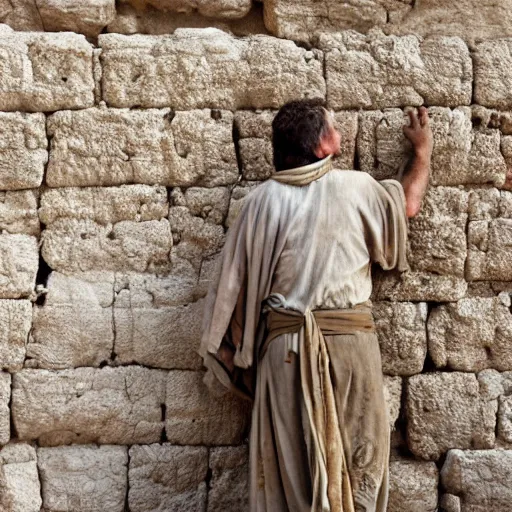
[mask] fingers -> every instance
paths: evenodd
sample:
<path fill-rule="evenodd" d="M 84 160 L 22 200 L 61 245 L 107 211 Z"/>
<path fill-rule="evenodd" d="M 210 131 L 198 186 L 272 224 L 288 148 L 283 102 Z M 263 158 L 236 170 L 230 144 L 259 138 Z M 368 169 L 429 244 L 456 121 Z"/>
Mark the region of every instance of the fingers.
<path fill-rule="evenodd" d="M 423 106 L 419 108 L 419 121 L 421 126 L 427 126 L 429 122 L 428 111 L 425 107 L 423 107 Z"/>
<path fill-rule="evenodd" d="M 417 128 L 419 124 L 418 116 L 415 109 L 414 110 L 410 110 L 408 113 L 410 121 L 410 125 L 409 126 L 414 129 L 415 128 Z"/>

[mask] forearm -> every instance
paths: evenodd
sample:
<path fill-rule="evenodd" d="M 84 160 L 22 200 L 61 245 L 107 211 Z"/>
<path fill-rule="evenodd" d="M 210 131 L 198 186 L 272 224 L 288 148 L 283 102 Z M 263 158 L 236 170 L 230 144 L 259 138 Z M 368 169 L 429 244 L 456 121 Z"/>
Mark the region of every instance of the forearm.
<path fill-rule="evenodd" d="M 402 185 L 404 190 L 406 201 L 406 211 L 407 217 L 414 217 L 419 213 L 422 201 L 426 192 L 429 182 L 431 157 L 429 151 L 417 151 L 412 160 L 411 165 L 408 171 L 404 176 L 402 180 Z"/>

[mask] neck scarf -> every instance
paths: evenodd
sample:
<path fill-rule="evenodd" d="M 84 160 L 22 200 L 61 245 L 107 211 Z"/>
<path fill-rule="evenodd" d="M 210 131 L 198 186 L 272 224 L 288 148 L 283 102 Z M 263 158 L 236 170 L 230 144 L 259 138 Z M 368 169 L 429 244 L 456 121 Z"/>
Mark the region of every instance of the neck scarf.
<path fill-rule="evenodd" d="M 296 186 L 304 186 L 310 184 L 310 183 L 319 179 L 332 169 L 332 155 L 330 155 L 325 158 L 317 162 L 296 168 L 272 173 L 271 178 L 272 179 L 281 183 Z"/>

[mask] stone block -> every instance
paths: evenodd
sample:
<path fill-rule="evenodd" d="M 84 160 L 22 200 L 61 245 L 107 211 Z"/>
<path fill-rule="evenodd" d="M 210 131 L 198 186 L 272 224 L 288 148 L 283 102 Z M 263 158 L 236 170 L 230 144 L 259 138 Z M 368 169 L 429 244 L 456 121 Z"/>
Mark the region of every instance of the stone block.
<path fill-rule="evenodd" d="M 402 385 L 402 379 L 399 377 L 394 377 L 386 375 L 384 377 L 384 392 L 388 410 L 391 430 L 393 430 L 400 414 L 401 407 Z"/>
<path fill-rule="evenodd" d="M 470 104 L 472 96 L 472 62 L 468 48 L 461 39 L 453 37 L 440 37 L 423 40 L 414 35 L 400 36 L 387 36 L 378 30 L 365 35 L 350 31 L 319 35 L 319 47 L 325 51 L 325 63 L 327 87 L 327 99 L 329 107 L 336 109 L 379 109 L 391 107 L 419 106 L 423 104 L 450 107 Z"/>
<path fill-rule="evenodd" d="M 409 459 L 398 458 L 390 460 L 390 480 L 389 499 L 387 512 L 403 512 L 416 510 L 423 512 L 436 512 L 438 503 L 438 482 L 439 478 L 437 466 L 434 462 L 426 462 Z"/>
<path fill-rule="evenodd" d="M 18 191 L 0 191 L 0 230 L 13 234 L 24 234 L 38 236 L 40 233 L 40 224 L 37 211 L 38 205 L 38 191 L 34 190 L 22 190 Z"/>
<path fill-rule="evenodd" d="M 0 372 L 0 445 L 8 443 L 10 438 L 10 415 L 9 406 L 11 395 L 11 374 L 4 372 Z M 0 461 L 1 459 L 1 452 L 0 454 Z"/>
<path fill-rule="evenodd" d="M 208 503 L 207 512 L 236 512 L 248 509 L 249 487 L 249 463 L 248 450 L 247 446 L 241 446 L 237 447 L 224 447 L 212 448 L 210 452 L 210 460 L 209 464 L 212 474 L 208 496 Z"/>
<path fill-rule="evenodd" d="M 19 190 L 39 187 L 43 181 L 44 167 L 48 159 L 45 123 L 46 121 L 44 114 L 39 113 L 29 114 L 18 112 L 0 112 L 0 189 L 5 190 Z"/>
<path fill-rule="evenodd" d="M 512 499 L 512 487 L 510 483 L 510 475 L 512 471 L 512 451 L 508 450 L 463 451 L 458 449 L 454 449 L 449 451 L 441 472 L 441 479 L 443 486 L 449 494 L 459 497 L 462 511 L 475 511 L 484 510 L 488 512 L 505 512 L 509 510 Z"/>
<path fill-rule="evenodd" d="M 119 271 L 163 271 L 169 268 L 169 256 L 172 246 L 172 238 L 169 222 L 165 218 L 168 213 L 167 192 L 164 187 L 154 187 L 143 185 L 126 185 L 126 186 L 107 188 L 77 188 L 51 189 L 44 192 L 41 200 L 40 217 L 46 228 L 42 235 L 43 240 L 42 255 L 52 269 L 63 272 L 96 271 L 102 270 Z"/>
<path fill-rule="evenodd" d="M 416 304 L 410 303 L 376 302 L 373 307 L 373 311 L 382 358 L 384 374 L 409 376 L 422 372 L 427 352 L 427 334 L 426 329 L 427 307 L 425 303 Z"/>
<path fill-rule="evenodd" d="M 114 331 L 112 306 L 114 298 L 114 278 L 112 274 L 104 273 L 90 273 L 72 276 L 66 276 L 54 271 L 50 276 L 46 287 L 48 291 L 43 306 L 34 306 L 33 325 L 27 349 L 27 360 L 24 367 L 36 368 L 59 369 L 88 366 L 97 366 L 110 360 L 114 344 Z"/>
<path fill-rule="evenodd" d="M 94 102 L 94 83 L 92 71 L 92 48 L 83 35 L 68 33 L 55 34 L 34 32 L 15 32 L 6 25 L 0 25 L 0 111 L 51 112 L 62 109 L 91 107 Z"/>
<path fill-rule="evenodd" d="M 79 444 L 97 443 L 102 444 L 126 444 L 159 442 L 163 427 L 162 409 L 165 399 L 166 372 L 137 367 L 111 368 L 107 367 L 102 369 L 86 368 L 59 371 L 39 370 L 25 370 L 14 374 L 11 412 L 18 437 L 23 440 L 37 440 L 40 446 L 54 446 L 74 443 Z"/>
<path fill-rule="evenodd" d="M 2 233 L 0 236 L 0 298 L 21 298 L 31 296 L 34 292 L 37 271 L 39 262 L 38 247 L 37 238 L 23 234 L 10 234 Z"/>
<path fill-rule="evenodd" d="M 171 444 L 208 445 L 239 444 L 245 436 L 250 414 L 250 403 L 230 395 L 220 398 L 211 394 L 203 382 L 203 373 L 199 372 L 174 370 L 169 372 L 166 397 L 166 430 L 167 438 Z"/>
<path fill-rule="evenodd" d="M 481 449 L 494 448 L 497 405 L 496 397 L 490 397 L 485 391 L 480 389 L 477 377 L 473 374 L 453 372 L 416 375 L 409 378 L 407 388 L 406 408 L 407 412 L 407 436 L 408 446 L 414 455 L 427 460 L 437 460 L 443 453 L 452 448 L 468 449 L 473 448 Z"/>
<path fill-rule="evenodd" d="M 36 451 L 32 446 L 22 443 L 13 443 L 3 447 L 0 451 L 0 491 L 0 509 L 4 512 L 40 512 L 42 503 L 41 496 L 41 492 L 36 459 Z"/>
<path fill-rule="evenodd" d="M 175 112 L 168 109 L 131 110 L 121 109 L 93 108 L 80 111 L 63 111 L 53 114 L 48 120 L 48 132 L 51 139 L 50 157 L 47 174 L 47 184 L 52 187 L 75 186 L 118 185 L 126 183 L 158 184 L 168 186 L 189 186 L 194 185 L 213 186 L 234 183 L 239 177 L 232 135 L 233 113 L 225 111 L 196 110 L 184 112 Z"/>
<path fill-rule="evenodd" d="M 506 179 L 507 165 L 501 150 L 502 138 L 499 122 L 489 120 L 496 117 L 495 113 L 482 109 L 459 107 L 453 109 L 438 107 L 430 107 L 428 111 L 433 134 L 434 145 L 431 164 L 432 172 L 430 181 L 432 185 L 486 184 L 492 183 L 498 186 L 504 185 Z M 374 111 L 360 113 L 360 131 L 358 137 L 358 152 L 361 169 L 371 174 L 377 179 L 393 178 L 406 169 L 412 155 L 411 146 L 403 134 L 403 125 L 408 124 L 407 113 L 397 109 L 390 109 L 383 111 Z M 486 122 L 482 122 L 482 117 L 490 119 Z"/>
<path fill-rule="evenodd" d="M 497 420 L 497 431 L 499 446 L 512 447 L 512 372 L 508 371 L 501 373 L 494 372 L 494 375 L 489 375 L 487 379 L 489 382 L 487 385 L 498 398 L 499 406 Z"/>
<path fill-rule="evenodd" d="M 0 3 L 0 23 L 8 25 L 13 29 L 19 31 L 44 31 L 44 29 L 41 18 L 37 9 L 36 1 L 32 0 L 2 0 Z"/>
<path fill-rule="evenodd" d="M 304 97 L 325 97 L 325 91 L 321 53 L 300 48 L 292 42 L 261 35 L 243 39 L 237 39 L 221 31 L 212 29 L 178 29 L 172 35 L 160 36 L 126 36 L 115 34 L 100 34 L 99 43 L 102 49 L 101 59 L 103 68 L 103 97 L 110 107 L 169 107 L 180 110 L 199 108 L 217 108 L 233 110 L 243 108 L 277 108 L 289 100 Z"/>
<path fill-rule="evenodd" d="M 30 301 L 26 300 L 0 300 L 0 369 L 7 370 L 13 372 L 21 369 L 24 362 L 27 342 L 32 323 L 32 305 Z"/>
<path fill-rule="evenodd" d="M 37 462 L 41 480 L 44 511 L 52 512 L 96 512 L 100 510 L 112 512 L 123 512 L 125 508 L 125 497 L 127 492 L 128 454 L 128 448 L 120 446 L 60 446 L 51 448 L 38 448 L 37 453 Z"/>
<path fill-rule="evenodd" d="M 476 372 L 488 368 L 493 368 L 501 371 L 512 370 L 512 356 L 509 349 L 509 341 L 512 334 L 512 315 L 510 311 L 510 296 L 501 293 L 500 297 L 488 298 L 473 298 L 463 299 L 457 302 L 438 306 L 431 313 L 428 323 L 429 352 L 436 366 L 440 368 L 447 367 L 454 370 Z"/>
<path fill-rule="evenodd" d="M 208 451 L 207 447 L 190 447 L 172 446 L 168 444 L 154 444 L 143 446 L 134 446 L 130 448 L 129 486 L 128 502 L 131 512 L 193 512 L 206 510 L 207 495 Z"/>

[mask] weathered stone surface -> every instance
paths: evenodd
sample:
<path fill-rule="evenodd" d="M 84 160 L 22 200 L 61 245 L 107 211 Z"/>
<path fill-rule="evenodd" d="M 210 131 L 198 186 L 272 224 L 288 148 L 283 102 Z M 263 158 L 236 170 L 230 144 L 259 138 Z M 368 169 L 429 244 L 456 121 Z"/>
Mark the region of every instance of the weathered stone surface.
<path fill-rule="evenodd" d="M 427 305 L 423 303 L 419 304 L 384 302 L 375 302 L 373 312 L 377 330 L 382 358 L 384 374 L 409 376 L 422 372 L 427 351 L 427 336 L 426 329 Z"/>
<path fill-rule="evenodd" d="M 54 372 L 46 370 L 24 370 L 15 374 L 13 380 L 12 416 L 19 438 L 38 440 L 40 446 L 53 446 L 74 443 L 125 444 L 158 442 L 163 428 L 161 406 L 164 402 L 166 372 L 138 367 L 112 368 L 107 367 L 102 369 L 84 368 Z"/>
<path fill-rule="evenodd" d="M 438 501 L 438 483 L 439 477 L 436 464 L 432 462 L 425 462 L 400 458 L 390 460 L 390 480 L 389 499 L 387 512 L 404 512 L 409 511 L 436 512 Z"/>
<path fill-rule="evenodd" d="M 0 445 L 8 443 L 10 438 L 10 418 L 9 403 L 11 395 L 11 375 L 8 373 L 0 372 Z M 0 461 L 1 459 L 1 452 L 0 454 Z"/>
<path fill-rule="evenodd" d="M 135 111 L 124 109 L 93 108 L 81 111 L 62 111 L 50 116 L 48 123 L 48 132 L 51 139 L 50 157 L 47 175 L 47 184 L 52 187 L 73 186 L 118 185 L 128 183 L 158 184 L 169 186 L 188 186 L 196 184 L 207 186 L 223 185 L 237 182 L 238 171 L 232 135 L 233 113 L 225 111 L 199 110 L 175 113 L 169 109 L 152 109 Z"/>
<path fill-rule="evenodd" d="M 29 296 L 33 294 L 38 266 L 38 247 L 36 238 L 34 237 L 22 234 L 5 234 L 0 234 L 0 298 L 20 298 Z"/>
<path fill-rule="evenodd" d="M 187 447 L 154 444 L 147 446 L 133 446 L 130 450 L 129 485 L 128 501 L 131 512 L 189 512 L 205 510 L 207 497 L 208 448 L 204 447 Z"/>
<path fill-rule="evenodd" d="M 493 372 L 493 374 L 487 376 L 487 380 L 486 384 L 498 399 L 499 406 L 498 410 L 497 425 L 498 445 L 503 445 L 509 448 L 512 444 L 512 372 L 507 372 L 499 373 L 489 370 L 486 372 Z"/>
<path fill-rule="evenodd" d="M 233 224 L 241 210 L 245 201 L 246 196 L 256 188 L 261 182 L 253 182 L 251 183 L 244 183 L 240 186 L 236 186 L 233 190 L 230 201 L 228 215 L 226 221 L 226 227 L 230 228 L 229 227 Z"/>
<path fill-rule="evenodd" d="M 399 417 L 401 405 L 402 385 L 402 379 L 399 377 L 394 377 L 386 375 L 384 377 L 384 392 L 389 414 L 390 424 L 392 431 Z"/>
<path fill-rule="evenodd" d="M 184 110 L 196 108 L 277 108 L 287 101 L 296 98 L 325 96 L 325 85 L 320 54 L 297 47 L 294 43 L 265 36 L 256 36 L 245 39 L 236 39 L 216 29 L 197 30 L 191 29 L 179 29 L 172 35 L 159 37 L 153 36 L 126 36 L 110 34 L 101 35 L 99 40 L 102 51 L 103 76 L 102 80 L 104 97 L 108 105 L 116 107 L 169 107 Z"/>
<path fill-rule="evenodd" d="M 86 40 L 84 36 L 71 33 L 54 34 L 14 32 L 6 25 L 0 25 L 0 53 L 2 57 L 0 61 L 1 78 L 0 83 L 0 111 L 52 111 L 69 108 L 84 108 L 92 106 L 94 101 L 94 82 L 92 74 L 92 47 Z"/>
<path fill-rule="evenodd" d="M 497 399 L 480 389 L 476 375 L 453 372 L 416 375 L 409 378 L 407 389 L 407 433 L 409 449 L 417 456 L 429 460 L 436 460 L 450 448 L 468 449 L 473 448 L 490 448 L 494 447 L 497 404 Z"/>
<path fill-rule="evenodd" d="M 5 190 L 16 190 L 40 187 L 43 178 L 44 168 L 48 158 L 45 124 L 45 115 L 40 113 L 30 114 L 15 112 L 0 112 L 0 189 Z"/>
<path fill-rule="evenodd" d="M 206 445 L 223 445 L 240 443 L 245 433 L 250 415 L 250 407 L 249 403 L 230 395 L 220 398 L 211 394 L 203 382 L 203 373 L 199 372 L 173 370 L 169 372 L 166 397 L 166 431 L 169 442 L 175 444 Z"/>
<path fill-rule="evenodd" d="M 41 221 L 47 225 L 42 235 L 43 241 L 42 254 L 47 263 L 55 270 L 66 272 L 73 272 L 93 270 L 133 270 L 138 272 L 163 270 L 169 267 L 169 254 L 172 247 L 172 238 L 169 223 L 165 218 L 168 213 L 167 192 L 164 187 L 153 187 L 142 185 L 129 185 L 113 188 L 70 188 L 47 190 L 42 195 L 40 213 Z"/>
<path fill-rule="evenodd" d="M 424 104 L 452 107 L 470 104 L 472 95 L 472 63 L 468 48 L 461 39 L 444 37 L 432 38 L 424 41 L 413 35 L 399 37 L 385 35 L 377 29 L 366 36 L 352 31 L 321 35 L 319 39 L 319 47 L 325 51 L 327 90 L 327 99 L 330 107 L 336 109 L 349 109 L 354 108 L 377 109 L 393 107 L 418 106 Z"/>
<path fill-rule="evenodd" d="M 22 368 L 25 357 L 26 345 L 31 327 L 32 315 L 32 305 L 30 301 L 26 300 L 0 300 L 0 369 L 11 371 L 15 371 Z"/>
<path fill-rule="evenodd" d="M 493 368 L 499 370 L 512 370 L 512 355 L 509 348 L 509 341 L 512 334 L 512 316 L 510 310 L 510 296 L 501 293 L 500 297 L 490 298 L 477 298 L 463 299 L 458 302 L 439 306 L 433 310 L 429 318 L 428 326 L 429 338 L 429 352 L 436 365 L 441 368 L 446 367 L 457 370 L 466 371 L 478 371 L 488 368 Z"/>
<path fill-rule="evenodd" d="M 33 326 L 27 348 L 27 360 L 25 366 L 33 368 L 61 369 L 85 366 L 97 366 L 110 359 L 114 343 L 114 331 L 112 311 L 114 296 L 113 274 L 103 273 L 92 273 L 75 276 L 66 276 L 54 271 L 49 278 L 47 286 L 48 291 L 44 305 L 34 307 Z"/>
<path fill-rule="evenodd" d="M 504 123 L 500 123 L 495 113 L 481 109 L 472 109 L 468 107 L 459 107 L 452 109 L 431 106 L 428 110 L 433 134 L 434 147 L 432 158 L 431 185 L 483 184 L 492 183 L 500 187 L 505 183 L 507 168 L 505 159 L 500 149 L 502 141 L 500 128 L 504 129 Z M 406 140 L 402 128 L 407 123 L 407 111 L 403 112 L 397 108 L 383 111 L 364 112 L 360 114 L 360 130 L 358 136 L 358 152 L 361 169 L 371 174 L 377 179 L 394 178 L 406 168 L 412 154 L 410 143 Z M 473 127 L 472 120 L 475 116 L 477 126 Z"/>
<path fill-rule="evenodd" d="M 456 449 L 449 451 L 446 461 L 441 471 L 441 477 L 442 483 L 447 492 L 460 498 L 461 511 L 476 512 L 482 510 L 490 512 L 505 512 L 509 510 L 512 499 L 512 487 L 510 483 L 510 476 L 512 472 L 512 451 L 507 450 L 471 451 L 464 451 Z"/>
<path fill-rule="evenodd" d="M 211 449 L 209 465 L 212 472 L 212 477 L 210 483 L 210 489 L 208 495 L 208 505 L 207 512 L 234 512 L 247 510 L 249 493 L 248 484 L 249 463 L 247 446 L 241 446 L 239 447 L 223 447 Z"/>
<path fill-rule="evenodd" d="M 0 509 L 5 512 L 40 512 L 42 503 L 41 497 L 40 484 L 38 475 L 35 449 L 30 445 L 22 443 L 14 443 L 4 446 L 0 451 Z"/>
<path fill-rule="evenodd" d="M 39 14 L 35 0 L 0 0 L 0 23 L 4 23 L 10 26 L 12 29 L 20 31 L 44 31 L 44 29 L 40 14 Z"/>
<path fill-rule="evenodd" d="M 76 446 L 66 447 L 62 446 L 51 448 L 39 448 L 37 452 L 37 462 L 41 479 L 44 510 L 50 512 L 70 512 L 74 511 L 87 512 L 95 512 L 100 510 L 112 512 L 123 512 L 125 508 L 125 498 L 127 490 L 128 456 L 128 448 L 120 446 Z"/>
<path fill-rule="evenodd" d="M 91 37 L 97 36 L 115 17 L 116 13 L 115 0 L 35 0 L 44 26 L 44 31 L 65 31 L 81 33 Z"/>
<path fill-rule="evenodd" d="M 13 234 L 18 234 L 39 235 L 40 231 L 40 224 L 37 209 L 38 191 L 32 190 L 22 190 L 18 191 L 6 191 L 0 192 L 0 230 Z"/>

